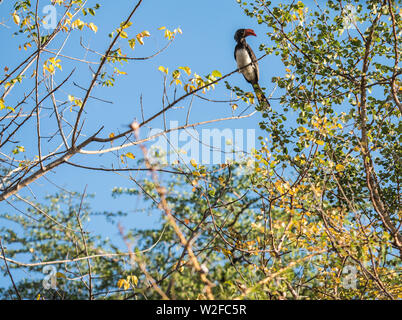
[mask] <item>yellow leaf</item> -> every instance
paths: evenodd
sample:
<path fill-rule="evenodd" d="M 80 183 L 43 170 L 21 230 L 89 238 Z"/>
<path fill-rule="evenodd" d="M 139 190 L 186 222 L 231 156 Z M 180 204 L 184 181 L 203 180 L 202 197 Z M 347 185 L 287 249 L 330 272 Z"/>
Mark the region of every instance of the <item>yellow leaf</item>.
<path fill-rule="evenodd" d="M 133 275 L 134 276 L 129 276 L 128 275 L 127 280 L 135 286 L 137 286 L 138 282 L 138 280 L 137 276 Z"/>
<path fill-rule="evenodd" d="M 15 111 L 14 108 L 10 107 L 8 107 L 4 104 L 4 100 L 2 99 L 0 99 L 0 110 L 4 109 L 5 108 L 6 108 L 14 112 Z M 23 148 L 25 147 L 20 147 Z M 23 149 L 22 151 L 24 151 Z"/>
<path fill-rule="evenodd" d="M 128 36 L 126 32 L 125 31 L 121 31 L 120 36 L 122 38 L 127 38 Z"/>
<path fill-rule="evenodd" d="M 120 23 L 122 24 L 120 25 L 122 30 L 123 30 L 131 26 L 133 23 L 129 21 L 130 22 L 128 22 L 124 24 L 124 22 Z"/>
<path fill-rule="evenodd" d="M 167 28 L 164 26 L 161 27 L 157 29 L 159 30 L 163 30 Z"/>
<path fill-rule="evenodd" d="M 221 72 L 217 71 L 219 70 L 214 70 L 213 72 L 212 70 L 212 76 L 216 77 L 217 78 L 223 77 L 222 76 Z"/>
<path fill-rule="evenodd" d="M 130 283 L 129 282 L 125 280 L 124 285 L 124 289 L 127 290 L 130 288 Z"/>
<path fill-rule="evenodd" d="M 43 68 L 49 72 L 49 73 L 54 74 L 55 71 L 54 66 L 53 64 L 49 64 L 49 65 L 44 64 L 43 67 Z"/>
<path fill-rule="evenodd" d="M 74 99 L 74 104 L 77 106 L 81 107 L 82 106 L 82 102 L 81 99 Z"/>
<path fill-rule="evenodd" d="M 114 138 L 115 136 L 115 134 L 113 132 L 109 134 L 109 138 Z"/>
<path fill-rule="evenodd" d="M 297 128 L 298 131 L 302 133 L 304 132 L 308 132 L 308 129 L 304 128 L 306 127 L 301 126 Z"/>
<path fill-rule="evenodd" d="M 164 66 L 159 66 L 158 70 L 159 70 L 164 73 L 167 74 L 168 74 L 168 68 L 162 67 Z"/>
<path fill-rule="evenodd" d="M 62 278 L 66 279 L 66 277 L 63 273 L 59 272 L 57 272 L 56 275 L 57 278 Z"/>
<path fill-rule="evenodd" d="M 96 33 L 98 29 L 98 28 L 95 24 L 91 23 L 89 23 L 88 27 L 93 31 Z"/>
<path fill-rule="evenodd" d="M 125 71 L 121 71 L 116 68 L 115 69 L 115 73 L 124 75 L 128 75 L 127 74 Z"/>
<path fill-rule="evenodd" d="M 299 8 L 298 11 L 299 16 L 302 18 L 303 18 L 304 12 L 303 14 L 303 9 Z"/>
<path fill-rule="evenodd" d="M 238 105 L 237 104 L 233 104 L 232 106 L 232 110 L 235 111 L 238 107 Z"/>
<path fill-rule="evenodd" d="M 276 183 L 276 187 L 280 194 L 283 194 L 284 193 L 284 189 L 282 185 L 283 184 L 278 183 L 277 185 Z"/>
<path fill-rule="evenodd" d="M 149 31 L 145 30 L 141 33 L 143 37 L 149 37 L 150 35 Z"/>
<path fill-rule="evenodd" d="M 143 40 L 142 33 L 138 34 L 137 33 L 136 37 L 139 43 L 142 45 L 144 44 Z"/>
<path fill-rule="evenodd" d="M 131 49 L 134 49 L 135 45 L 135 41 L 136 41 L 133 37 L 133 39 L 128 40 L 129 45 Z"/>
<path fill-rule="evenodd" d="M 123 286 L 125 285 L 126 281 L 125 279 L 120 279 L 117 283 L 117 285 L 119 289 Z"/>
<path fill-rule="evenodd" d="M 195 169 L 197 166 L 197 164 L 195 160 L 193 159 L 191 159 L 190 163 Z"/>
<path fill-rule="evenodd" d="M 320 140 L 318 140 L 315 142 L 319 145 L 324 145 L 324 141 Z"/>
<path fill-rule="evenodd" d="M 28 41 L 25 45 L 24 43 L 24 48 L 26 51 L 28 47 L 32 47 L 32 46 Z"/>
<path fill-rule="evenodd" d="M 135 156 L 130 152 L 129 152 L 125 154 L 125 156 L 131 159 L 135 159 Z"/>
<path fill-rule="evenodd" d="M 18 25 L 20 24 L 20 18 L 16 12 L 15 10 L 12 15 L 14 23 Z"/>
<path fill-rule="evenodd" d="M 186 75 L 191 75 L 191 69 L 189 67 L 185 66 L 186 67 L 180 67 L 178 68 L 183 70 L 188 74 Z"/>
<path fill-rule="evenodd" d="M 337 164 L 336 166 L 336 170 L 339 171 L 343 171 L 345 168 L 345 166 L 341 164 Z"/>
<path fill-rule="evenodd" d="M 85 23 L 79 19 L 75 20 L 74 22 L 72 22 L 71 26 L 74 30 L 74 28 L 79 28 L 77 29 L 82 30 L 83 26 L 84 28 Z"/>
<path fill-rule="evenodd" d="M 164 33 L 164 36 L 170 40 L 172 37 L 172 32 L 170 30 L 166 29 Z"/>

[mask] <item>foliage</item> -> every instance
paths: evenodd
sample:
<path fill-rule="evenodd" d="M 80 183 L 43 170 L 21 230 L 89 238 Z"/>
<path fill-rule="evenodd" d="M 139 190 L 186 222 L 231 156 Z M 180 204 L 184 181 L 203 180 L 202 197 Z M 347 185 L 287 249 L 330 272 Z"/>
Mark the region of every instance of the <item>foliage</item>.
<path fill-rule="evenodd" d="M 281 90 L 280 103 L 267 110 L 260 110 L 264 119 L 259 125 L 264 132 L 257 150 L 243 162 L 234 162 L 211 167 L 193 161 L 188 165 L 151 164 L 144 145 L 142 158 L 130 152 L 119 155 L 119 160 L 125 165 L 134 160 L 150 173 L 133 179 L 133 188 L 115 187 L 113 195 L 139 197 L 147 204 L 146 212 L 161 212 L 160 224 L 151 229 L 139 229 L 131 226 L 118 228 L 126 250 L 101 235 L 84 232 L 81 222 L 94 214 L 85 203 L 85 194 L 58 194 L 49 198 L 48 204 L 35 203 L 28 211 L 34 218 L 3 214 L 2 218 L 18 224 L 23 230 L 17 233 L 14 227 L 2 227 L 2 239 L 7 245 L 7 258 L 16 260 L 19 255 L 28 255 L 32 262 L 66 260 L 57 280 L 61 284 L 58 290 L 43 291 L 40 278 L 17 282 L 17 291 L 25 298 L 70 298 L 157 299 L 161 298 L 188 299 L 402 299 L 401 266 L 402 248 L 400 196 L 401 159 L 401 88 L 399 60 L 401 25 L 401 10 L 395 1 L 353 1 L 355 12 L 351 21 L 342 1 L 330 1 L 309 8 L 301 1 L 273 6 L 270 1 L 256 0 L 249 3 L 238 1 L 246 14 L 267 28 L 267 36 L 259 48 L 266 54 L 281 56 L 285 73 L 271 79 Z M 164 82 L 174 86 L 174 98 L 178 89 L 184 94 L 163 108 L 165 112 L 182 99 L 199 91 L 204 93 L 226 77 L 216 70 L 203 78 L 188 67 L 179 67 L 170 73 L 167 67 L 159 66 Z M 111 63 L 128 61 L 120 48 L 111 49 L 102 59 Z M 226 80 L 226 87 L 246 102 L 254 104 L 254 98 Z M 109 37 L 128 38 L 127 29 L 132 25 L 125 21 Z M 115 74 L 125 74 L 115 69 L 113 74 L 101 73 L 100 84 L 113 86 Z M 144 30 L 126 43 L 132 49 L 151 34 Z M 48 59 L 44 69 L 52 74 L 60 61 Z M 87 100 L 69 96 L 69 102 L 82 109 Z M 107 214 L 108 221 L 116 225 L 124 212 Z M 175 173 L 160 183 L 158 172 L 164 169 Z M 170 31 L 162 26 L 165 37 L 171 41 L 181 30 Z M 1 291 L 3 297 L 12 298 L 16 290 L 12 286 Z M 26 267 L 31 272 L 41 273 L 43 264 Z M 137 140 L 140 123 L 130 125 Z M 105 141 L 110 142 L 123 136 L 113 133 Z M 16 24 L 23 25 L 16 11 L 12 16 Z M 23 266 L 8 260 L 12 271 Z M 70 27 L 82 28 L 86 25 L 76 21 Z M 24 147 L 18 146 L 15 153 L 24 152 Z M 30 3 L 21 2 L 18 11 Z"/>

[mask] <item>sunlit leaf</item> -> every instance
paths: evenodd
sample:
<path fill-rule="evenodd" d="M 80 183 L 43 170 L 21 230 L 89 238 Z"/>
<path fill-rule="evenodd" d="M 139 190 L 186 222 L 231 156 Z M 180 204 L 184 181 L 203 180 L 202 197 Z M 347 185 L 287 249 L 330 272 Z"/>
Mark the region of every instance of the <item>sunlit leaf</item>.
<path fill-rule="evenodd" d="M 179 67 L 179 69 L 181 69 L 187 73 L 187 75 L 191 75 L 191 69 L 189 67 L 185 66 L 186 67 Z"/>
<path fill-rule="evenodd" d="M 335 168 L 336 168 L 336 170 L 340 172 L 340 171 L 344 171 L 345 167 L 345 166 L 341 164 L 337 164 Z"/>
<path fill-rule="evenodd" d="M 132 38 L 134 39 L 129 39 L 128 42 L 131 49 L 134 49 L 135 45 L 136 39 Z"/>
<path fill-rule="evenodd" d="M 219 70 L 214 70 L 213 72 L 212 70 L 212 76 L 216 77 L 217 78 L 223 77 L 222 76 L 221 72 L 217 71 Z"/>
<path fill-rule="evenodd" d="M 197 168 L 197 164 L 195 160 L 193 158 L 192 160 L 191 158 L 190 163 L 194 168 Z"/>
<path fill-rule="evenodd" d="M 96 33 L 98 29 L 98 28 L 95 24 L 91 23 L 89 23 L 88 26 L 90 29 Z"/>
<path fill-rule="evenodd" d="M 131 159 L 135 159 L 135 155 L 134 157 L 133 153 L 129 152 L 125 154 L 125 156 Z"/>
<path fill-rule="evenodd" d="M 14 23 L 18 25 L 20 24 L 20 18 L 18 14 L 17 14 L 15 10 L 12 15 Z"/>
<path fill-rule="evenodd" d="M 168 74 L 168 68 L 162 67 L 164 66 L 159 66 L 158 70 L 166 74 Z"/>
<path fill-rule="evenodd" d="M 316 140 L 316 144 L 320 145 L 324 145 L 324 141 L 320 140 Z"/>

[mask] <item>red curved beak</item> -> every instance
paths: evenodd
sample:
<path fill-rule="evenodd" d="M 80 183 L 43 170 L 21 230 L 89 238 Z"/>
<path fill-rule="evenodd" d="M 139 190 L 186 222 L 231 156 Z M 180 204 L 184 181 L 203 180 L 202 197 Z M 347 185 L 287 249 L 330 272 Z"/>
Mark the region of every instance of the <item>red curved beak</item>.
<path fill-rule="evenodd" d="M 255 30 L 249 29 L 245 29 L 245 36 L 251 36 L 249 35 L 256 36 L 255 32 L 253 31 Z"/>

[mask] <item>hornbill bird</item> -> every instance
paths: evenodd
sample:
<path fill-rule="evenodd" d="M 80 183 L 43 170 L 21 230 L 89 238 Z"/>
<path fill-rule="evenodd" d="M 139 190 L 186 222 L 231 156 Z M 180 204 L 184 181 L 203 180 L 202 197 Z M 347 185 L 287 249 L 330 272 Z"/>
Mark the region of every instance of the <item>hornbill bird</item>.
<path fill-rule="evenodd" d="M 264 109 L 268 108 L 270 105 L 261 88 L 258 83 L 259 77 L 259 68 L 257 59 L 252 49 L 247 43 L 245 38 L 251 35 L 256 36 L 255 32 L 251 29 L 240 29 L 235 32 L 234 38 L 237 43 L 234 52 L 234 57 L 237 63 L 239 70 L 243 75 L 246 80 L 252 85 L 260 105 Z"/>

